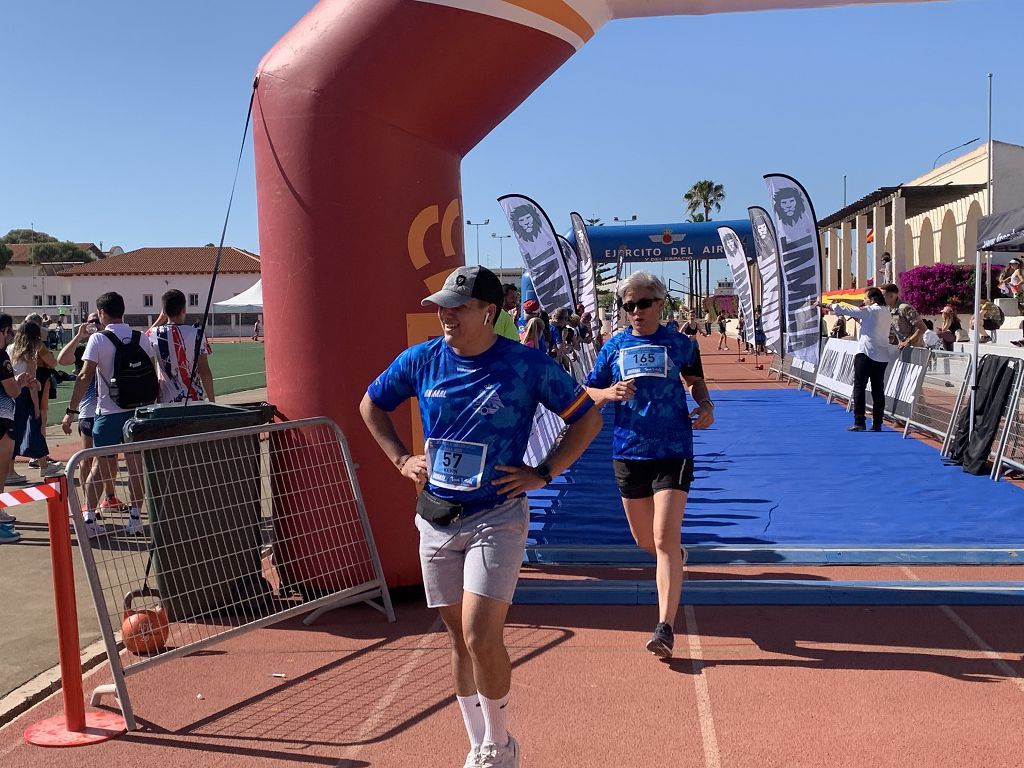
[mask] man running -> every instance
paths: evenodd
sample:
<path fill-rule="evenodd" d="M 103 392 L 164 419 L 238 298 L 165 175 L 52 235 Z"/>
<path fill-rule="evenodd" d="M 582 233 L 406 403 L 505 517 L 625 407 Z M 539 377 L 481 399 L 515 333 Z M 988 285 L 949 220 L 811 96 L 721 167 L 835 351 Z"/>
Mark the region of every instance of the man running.
<path fill-rule="evenodd" d="M 378 444 L 403 476 L 424 486 L 417 500 L 416 525 L 420 534 L 420 559 L 428 606 L 437 607 L 451 637 L 454 686 L 471 744 L 465 765 L 486 768 L 519 767 L 519 746 L 507 731 L 511 667 L 502 632 L 517 581 L 529 524 L 529 508 L 524 492 L 544 487 L 581 455 L 600 429 L 602 418 L 584 389 L 545 354 L 495 334 L 494 324 L 504 296 L 498 278 L 484 267 L 460 267 L 448 276 L 442 289 L 421 302 L 436 305 L 443 336 L 407 349 L 369 386 L 359 411 Z M 557 447 L 538 467 L 523 466 L 522 460 L 538 403 L 558 414 L 569 426 Z M 418 401 L 426 444 L 425 453 L 413 453 L 399 438 L 389 413 L 412 396 Z"/>

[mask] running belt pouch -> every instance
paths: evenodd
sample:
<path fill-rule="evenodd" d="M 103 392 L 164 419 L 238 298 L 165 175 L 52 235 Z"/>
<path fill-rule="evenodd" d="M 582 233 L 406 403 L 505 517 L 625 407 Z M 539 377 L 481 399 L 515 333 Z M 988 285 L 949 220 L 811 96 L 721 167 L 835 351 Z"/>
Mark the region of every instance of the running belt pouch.
<path fill-rule="evenodd" d="M 416 513 L 423 519 L 436 525 L 443 526 L 449 525 L 462 514 L 463 508 L 461 504 L 442 499 L 423 489 L 417 498 Z"/>

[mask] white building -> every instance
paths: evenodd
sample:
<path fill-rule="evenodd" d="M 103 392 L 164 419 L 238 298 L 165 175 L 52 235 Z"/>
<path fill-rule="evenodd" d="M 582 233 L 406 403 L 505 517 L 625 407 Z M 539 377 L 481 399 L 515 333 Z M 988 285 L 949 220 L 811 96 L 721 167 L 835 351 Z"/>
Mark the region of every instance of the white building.
<path fill-rule="evenodd" d="M 173 247 L 169 248 L 142 248 L 67 269 L 47 280 L 60 281 L 60 297 L 70 296 L 70 303 L 78 317 L 94 309 L 96 297 L 111 290 L 121 294 L 125 301 L 127 323 L 137 326 L 149 325 L 161 312 L 161 295 L 174 287 L 185 294 L 189 316 L 195 319 L 201 317 L 205 307 L 217 251 L 217 247 Z M 260 278 L 260 264 L 258 256 L 240 248 L 224 247 L 213 297 L 214 302 L 226 300 L 248 289 Z M 254 316 L 218 314 L 210 335 L 237 335 L 238 329 L 253 325 Z"/>
<path fill-rule="evenodd" d="M 6 267 L 0 271 L 0 307 L 16 318 L 20 318 L 37 308 L 42 312 L 56 314 L 59 307 L 72 308 L 70 280 L 58 274 L 70 267 L 68 263 L 36 263 L 31 258 L 31 250 L 35 243 L 9 244 L 12 256 Z M 81 248 L 87 251 L 97 260 L 104 259 L 106 255 L 93 243 L 76 243 Z"/>
<path fill-rule="evenodd" d="M 866 285 L 869 278 L 876 278 L 882 253 L 888 251 L 892 256 L 896 276 L 913 267 L 937 263 L 973 263 L 976 249 L 978 219 L 989 213 L 987 188 L 989 148 L 987 143 L 914 179 L 895 186 L 883 187 L 818 222 L 822 253 L 827 254 L 823 274 L 825 291 Z M 992 214 L 1024 206 L 1024 147 L 997 141 L 992 141 Z M 869 228 L 876 248 L 867 243 Z"/>

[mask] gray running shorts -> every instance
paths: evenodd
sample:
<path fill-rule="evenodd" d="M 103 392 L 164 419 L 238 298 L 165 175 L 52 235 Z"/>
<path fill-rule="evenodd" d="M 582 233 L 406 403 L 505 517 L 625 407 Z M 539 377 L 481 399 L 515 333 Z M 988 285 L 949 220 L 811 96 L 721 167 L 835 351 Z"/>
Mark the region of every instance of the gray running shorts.
<path fill-rule="evenodd" d="M 420 534 L 419 553 L 428 607 L 438 607 L 462 603 L 464 591 L 511 603 L 523 558 L 529 523 L 529 507 L 525 496 L 507 501 L 492 509 L 479 513 L 446 527 L 436 526 L 416 515 L 415 522 Z"/>

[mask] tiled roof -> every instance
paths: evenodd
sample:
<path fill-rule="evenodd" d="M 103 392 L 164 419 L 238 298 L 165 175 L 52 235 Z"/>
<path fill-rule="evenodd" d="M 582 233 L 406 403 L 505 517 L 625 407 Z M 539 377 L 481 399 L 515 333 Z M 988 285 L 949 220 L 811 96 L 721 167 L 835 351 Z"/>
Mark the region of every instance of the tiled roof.
<path fill-rule="evenodd" d="M 109 256 L 103 260 L 76 266 L 61 272 L 60 276 L 95 276 L 173 274 L 212 274 L 217 247 L 178 247 L 160 248 L 152 247 L 138 249 L 117 255 Z M 258 256 L 239 248 L 224 247 L 221 258 L 220 269 L 221 274 L 260 274 L 260 264 Z"/>
<path fill-rule="evenodd" d="M 31 248 L 36 243 L 20 243 L 16 244 L 9 244 L 8 247 L 12 252 L 12 257 L 9 263 L 14 264 L 24 265 L 33 263 L 30 257 Z M 75 243 L 81 248 L 90 252 L 95 259 L 101 259 L 105 256 L 94 243 Z"/>

